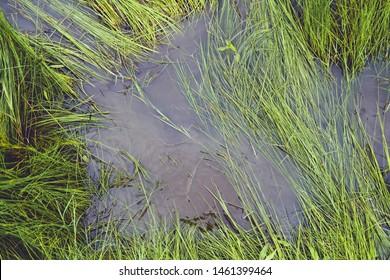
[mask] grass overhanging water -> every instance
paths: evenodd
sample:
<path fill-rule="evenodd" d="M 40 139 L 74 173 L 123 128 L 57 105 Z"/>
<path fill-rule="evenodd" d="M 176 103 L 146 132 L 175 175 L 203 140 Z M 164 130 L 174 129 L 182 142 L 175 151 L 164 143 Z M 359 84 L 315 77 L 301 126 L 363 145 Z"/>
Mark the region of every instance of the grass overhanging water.
<path fill-rule="evenodd" d="M 276 0 L 252 1 L 245 23 L 234 1 L 225 1 L 212 9 L 209 39 L 200 46 L 202 57 L 198 64 L 203 76 L 194 90 L 189 85 L 190 79 L 183 64 L 178 67 L 186 97 L 204 124 L 204 131 L 210 125 L 223 136 L 222 149 L 216 158 L 224 168 L 226 175 L 236 188 L 251 223 L 251 230 L 243 229 L 231 219 L 234 229 L 222 223 L 214 230 L 200 233 L 193 227 L 177 222 L 173 228 L 156 223 L 146 232 L 125 236 L 117 228 L 114 221 L 108 221 L 103 232 L 91 242 L 91 229 L 85 227 L 82 220 L 95 186 L 88 180 L 85 168 L 90 156 L 83 135 L 84 128 L 97 124 L 99 112 L 93 108 L 83 109 L 88 102 L 76 93 L 76 81 L 91 75 L 99 76 L 104 71 L 114 76 L 121 76 L 116 71 L 122 67 L 132 68 L 132 59 L 139 59 L 175 26 L 179 19 L 197 9 L 205 9 L 205 2 L 187 0 L 181 7 L 176 1 L 164 0 L 147 6 L 138 1 L 67 1 L 63 11 L 57 10 L 59 1 L 40 1 L 65 17 L 60 23 L 45 10 L 29 1 L 17 0 L 18 6 L 36 22 L 45 22 L 60 35 L 61 41 L 37 31 L 37 35 L 26 35 L 15 31 L 0 12 L 1 45 L 0 76 L 1 121 L 0 134 L 0 258 L 5 259 L 264 259 L 385 259 L 390 257 L 389 214 L 390 196 L 382 174 L 389 166 L 379 166 L 372 152 L 372 144 L 358 116 L 350 113 L 357 98 L 353 85 L 356 74 L 368 63 L 370 57 L 377 57 L 387 63 L 389 48 L 389 4 L 382 0 L 370 6 L 364 1 L 296 1 L 295 11 L 290 1 Z M 283 173 L 293 187 L 303 210 L 298 214 L 299 224 L 288 229 L 277 217 L 261 191 L 260 183 L 249 166 L 239 158 L 239 147 L 246 140 L 255 153 L 263 154 Z M 347 85 L 334 93 L 329 67 L 331 63 L 339 63 L 347 77 Z M 87 37 L 88 41 L 78 41 L 80 34 Z M 68 20 L 75 25 L 73 29 L 63 22 Z M 225 202 L 216 194 L 223 208 Z M 101 20 L 94 19 L 89 9 Z"/>

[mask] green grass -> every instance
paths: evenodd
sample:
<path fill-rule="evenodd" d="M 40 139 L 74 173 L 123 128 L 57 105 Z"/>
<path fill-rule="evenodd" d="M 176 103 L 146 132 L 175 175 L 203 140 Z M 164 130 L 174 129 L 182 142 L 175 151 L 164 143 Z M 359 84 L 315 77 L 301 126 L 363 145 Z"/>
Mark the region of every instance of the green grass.
<path fill-rule="evenodd" d="M 45 53 L 47 58 L 53 57 L 58 64 L 78 75 L 85 72 L 86 66 L 91 66 L 89 72 L 97 74 L 95 68 L 112 75 L 119 75 L 117 67 L 121 65 L 118 62 L 122 60 L 123 64 L 131 63 L 133 59 L 139 57 L 148 49 L 137 41 L 139 36 L 135 33 L 133 37 L 127 36 L 120 30 L 113 30 L 100 22 L 86 9 L 81 9 L 81 5 L 76 2 L 68 2 L 64 3 L 58 0 L 50 1 L 39 1 L 39 4 L 33 1 L 21 1 L 16 1 L 19 8 L 38 26 L 42 26 L 42 24 L 46 24 L 54 30 L 45 36 L 44 30 L 36 30 L 39 35 L 35 40 Z M 54 17 L 51 12 L 46 11 L 47 7 L 60 15 L 59 18 Z M 56 34 L 61 39 L 54 39 Z M 98 77 L 105 77 L 101 73 Z M 49 39 L 53 43 L 48 43 Z"/>
<path fill-rule="evenodd" d="M 53 67 L 63 69 L 80 79 L 87 80 L 92 76 L 99 79 L 131 77 L 135 67 L 134 63 L 144 57 L 147 52 L 152 52 L 155 45 L 159 42 L 165 41 L 173 31 L 179 31 L 177 22 L 189 14 L 205 8 L 206 1 L 183 1 L 178 2 L 173 0 L 155 1 L 148 3 L 142 3 L 136 0 L 128 1 L 117 0 L 113 1 L 107 0 L 82 0 L 65 2 L 58 0 L 51 1 L 47 0 L 38 1 L 14 0 L 16 8 L 38 27 L 32 39 L 36 46 L 42 53 L 44 58 Z"/>
<path fill-rule="evenodd" d="M 206 1 L 148 1 L 146 5 L 138 1 L 82 0 L 63 5 L 57 0 L 39 2 L 62 14 L 64 20 L 58 21 L 33 1 L 16 0 L 18 5 L 37 25 L 36 35 L 24 35 L 14 30 L 0 11 L 0 259 L 386 259 L 390 257 L 389 214 L 390 196 L 372 149 L 373 143 L 365 133 L 360 118 L 348 112 L 356 104 L 355 77 L 370 58 L 388 60 L 389 42 L 389 6 L 386 0 L 369 4 L 365 1 L 298 1 L 302 14 L 298 15 L 292 8 L 289 1 L 277 0 L 252 1 L 245 26 L 233 2 L 227 1 L 219 7 L 213 6 L 208 40 L 200 46 L 201 58 L 197 61 L 202 74 L 196 88 L 190 88 L 191 77 L 184 64 L 177 66 L 184 92 L 193 109 L 200 117 L 205 133 L 210 124 L 222 137 L 222 141 L 214 139 L 221 148 L 217 151 L 209 151 L 222 166 L 227 177 L 235 187 L 251 225 L 251 229 L 243 229 L 230 216 L 231 228 L 221 222 L 213 230 L 202 232 L 173 218 L 173 226 L 159 225 L 150 208 L 151 225 L 149 231 L 135 230 L 134 235 L 124 235 L 114 220 L 99 220 L 100 234 L 96 235 L 96 228 L 84 226 L 83 219 L 93 194 L 103 194 L 112 186 L 124 180 L 137 183 L 146 196 L 151 195 L 142 186 L 147 173 L 133 156 L 124 154 L 136 167 L 134 174 L 127 176 L 102 164 L 99 182 L 95 184 L 87 178 L 86 163 L 93 159 L 83 135 L 86 127 L 98 125 L 101 114 L 88 100 L 77 94 L 77 82 L 88 82 L 90 77 L 123 77 L 119 70 L 125 68 L 131 72 L 135 62 L 178 27 L 177 22 L 189 15 L 205 8 Z M 298 213 L 300 223 L 293 229 L 277 218 L 276 209 L 268 202 L 254 171 L 240 156 L 240 146 L 248 142 L 254 154 L 262 154 L 283 174 L 297 195 L 302 210 Z M 343 67 L 348 83 L 335 95 L 329 65 L 334 62 Z M 161 116 L 161 120 L 184 133 L 188 133 L 171 121 L 143 95 L 138 83 L 133 82 L 141 98 Z M 39 27 L 44 21 L 61 37 L 45 33 Z M 218 191 L 215 196 L 229 217 L 228 208 Z"/>
<path fill-rule="evenodd" d="M 226 167 L 225 171 L 237 189 L 248 213 L 255 213 L 256 221 L 263 221 L 271 237 L 282 234 L 280 227 L 268 218 L 270 210 L 261 203 L 266 201 L 261 192 L 261 184 L 250 179 L 253 172 L 247 165 L 244 169 L 239 157 L 242 135 L 246 137 L 255 153 L 263 154 L 279 169 L 283 171 L 293 187 L 302 207 L 301 225 L 294 234 L 294 242 L 285 239 L 295 250 L 290 253 L 290 248 L 278 250 L 276 257 L 283 258 L 360 259 L 371 259 L 387 257 L 389 252 L 388 217 L 389 195 L 381 175 L 381 171 L 371 151 L 372 144 L 365 134 L 362 125 L 357 117 L 347 112 L 358 96 L 350 83 L 341 91 L 341 100 L 336 94 L 332 94 L 332 84 L 323 77 L 330 77 L 329 70 L 320 67 L 313 56 L 311 46 L 305 37 L 306 33 L 300 26 L 291 22 L 284 6 L 278 0 L 252 4 L 252 10 L 245 29 L 240 29 L 240 19 L 229 5 L 225 5 L 215 19 L 206 47 L 202 51 L 202 58 L 198 65 L 202 76 L 196 89 L 188 90 L 189 78 L 184 75 L 181 67 L 182 78 L 188 99 L 205 124 L 209 123 L 225 138 L 221 145 L 225 148 L 224 157 L 215 157 Z"/>
<path fill-rule="evenodd" d="M 125 1 L 121 0 L 114 1 L 100 0 L 88 0 L 86 1 L 79 1 L 91 7 L 94 11 L 103 21 L 106 25 L 113 29 L 118 31 L 125 30 L 134 37 L 139 37 L 139 41 L 147 45 L 154 45 L 161 41 L 161 37 L 164 38 L 168 36 L 171 31 L 169 29 L 177 30 L 177 20 L 183 18 L 189 14 L 205 8 L 206 1 L 179 1 L 167 0 L 142 3 L 136 0 Z"/>
<path fill-rule="evenodd" d="M 56 258 L 59 247 L 63 249 L 83 238 L 77 230 L 82 215 L 89 204 L 90 192 L 85 186 L 85 167 L 81 160 L 81 156 L 88 151 L 76 131 L 95 117 L 82 111 L 80 105 L 70 105 L 78 100 L 68 77 L 58 73 L 48 66 L 30 45 L 29 39 L 14 30 L 0 12 L 0 46 L 1 50 L 0 69 L 0 140 L 0 247 L 1 259 L 24 258 Z"/>
<path fill-rule="evenodd" d="M 362 0 L 351 1 L 345 0 L 338 1 L 324 0 L 316 1 L 298 0 L 298 7 L 302 11 L 302 15 L 299 20 L 303 30 L 305 38 L 309 43 L 312 51 L 327 65 L 331 63 L 338 63 L 346 73 L 350 72 L 353 76 L 360 71 L 364 66 L 367 59 L 384 56 L 388 56 L 390 40 L 388 29 L 390 25 L 390 5 L 388 1 L 381 1 L 369 2 Z M 286 3 L 288 1 L 277 1 Z"/>

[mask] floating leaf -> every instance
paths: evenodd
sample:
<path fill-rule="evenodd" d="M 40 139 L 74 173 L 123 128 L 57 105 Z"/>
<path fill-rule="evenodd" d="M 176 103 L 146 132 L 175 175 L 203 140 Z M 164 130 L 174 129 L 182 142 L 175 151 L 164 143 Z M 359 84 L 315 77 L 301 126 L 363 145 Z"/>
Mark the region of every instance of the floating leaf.
<path fill-rule="evenodd" d="M 84 162 L 87 163 L 89 162 L 89 160 L 87 156 L 83 155 L 81 157 Z"/>
<path fill-rule="evenodd" d="M 43 91 L 44 96 L 47 101 L 50 101 L 48 94 L 46 90 Z"/>

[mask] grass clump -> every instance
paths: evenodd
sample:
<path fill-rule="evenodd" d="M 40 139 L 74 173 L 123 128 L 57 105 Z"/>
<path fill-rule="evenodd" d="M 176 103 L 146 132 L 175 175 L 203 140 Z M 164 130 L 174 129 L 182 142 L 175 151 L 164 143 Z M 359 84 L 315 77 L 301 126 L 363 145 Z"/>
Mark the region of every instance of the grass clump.
<path fill-rule="evenodd" d="M 370 2 L 362 0 L 353 1 L 343 0 L 336 1 L 326 0 L 315 1 L 297 0 L 296 7 L 297 15 L 294 20 L 298 19 L 301 25 L 305 38 L 309 43 L 312 51 L 324 62 L 328 65 L 332 63 L 339 64 L 346 72 L 350 72 L 354 75 L 363 68 L 368 57 L 377 57 L 388 56 L 390 40 L 388 29 L 390 25 L 390 6 L 389 2 L 384 0 Z M 287 1 L 278 1 L 284 6 Z"/>
<path fill-rule="evenodd" d="M 15 6 L 22 14 L 35 24 L 37 29 L 31 34 L 33 41 L 41 51 L 46 61 L 54 67 L 71 73 L 82 80 L 87 80 L 94 77 L 105 79 L 108 73 L 111 77 L 130 78 L 135 68 L 134 63 L 143 57 L 158 43 L 165 40 L 172 31 L 178 31 L 177 22 L 190 13 L 204 9 L 207 1 L 176 1 L 170 0 L 146 2 L 135 0 L 130 1 L 116 0 L 88 0 L 70 1 L 50 0 L 36 1 L 14 0 Z"/>
<path fill-rule="evenodd" d="M 172 29 L 177 29 L 177 20 L 186 16 L 190 13 L 205 9 L 206 1 L 177 1 L 169 0 L 146 2 L 135 0 L 128 1 L 118 0 L 89 0 L 87 1 L 80 1 L 93 9 L 94 11 L 102 20 L 107 26 L 118 31 L 123 30 L 132 37 L 139 38 L 139 41 L 146 45 L 154 45 L 158 42 L 158 38 L 164 38 L 168 36 Z"/>
<path fill-rule="evenodd" d="M 57 66 L 64 68 L 83 79 L 88 79 L 87 72 L 91 75 L 98 75 L 101 79 L 104 75 L 98 71 L 103 71 L 112 75 L 119 75 L 119 66 L 122 61 L 122 66 L 130 64 L 137 58 L 141 57 L 144 52 L 148 49 L 138 42 L 139 34 L 127 37 L 122 30 L 114 30 L 101 23 L 87 8 L 74 1 L 32 1 L 16 0 L 16 6 L 37 26 L 37 31 L 36 42 L 45 54 L 45 58 L 49 59 L 53 59 Z M 84 75 L 80 77 L 81 72 L 82 73 L 87 71 Z"/>
<path fill-rule="evenodd" d="M 56 72 L 45 63 L 43 58 L 32 49 L 29 38 L 17 32 L 9 25 L 2 12 L 0 12 L 0 105 L 0 253 L 1 259 L 58 258 L 58 250 L 64 250 L 72 244 L 79 242 L 83 237 L 78 230 L 80 219 L 89 203 L 90 192 L 85 188 L 86 171 L 81 157 L 87 150 L 76 134 L 76 130 L 89 120 L 89 116 L 76 106 L 77 95 L 72 88 L 68 77 Z"/>

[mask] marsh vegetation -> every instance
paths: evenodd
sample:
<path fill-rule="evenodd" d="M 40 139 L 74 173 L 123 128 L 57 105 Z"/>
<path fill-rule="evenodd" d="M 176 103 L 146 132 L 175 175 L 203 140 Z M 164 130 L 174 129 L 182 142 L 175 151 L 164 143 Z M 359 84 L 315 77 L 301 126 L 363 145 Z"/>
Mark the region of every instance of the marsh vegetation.
<path fill-rule="evenodd" d="M 366 68 L 372 68 L 381 90 L 389 94 L 390 78 L 389 53 L 390 49 L 390 5 L 388 1 L 274 0 L 250 1 L 176 1 L 172 0 L 150 1 L 92 0 L 64 1 L 56 0 L 44 1 L 9 0 L 5 6 L 13 8 L 13 13 L 0 13 L 0 258 L 6 259 L 390 259 L 390 217 L 388 123 L 389 101 L 377 104 L 379 136 L 369 135 L 359 114 L 360 79 Z M 143 186 L 149 175 L 137 158 L 128 153 L 123 152 L 135 167 L 131 175 L 101 164 L 99 181 L 92 180 L 87 171 L 88 164 L 97 158 L 87 146 L 91 144 L 85 135 L 90 129 L 102 126 L 109 112 L 100 109 L 83 90 L 84 85 L 100 79 L 128 80 L 143 102 L 149 104 L 163 122 L 189 137 L 188 131 L 164 115 L 143 94 L 135 74 L 137 65 L 161 43 L 169 43 L 169 35 L 180 30 L 180 22 L 201 11 L 209 21 L 207 38 L 197 46 L 200 57 L 192 57 L 200 76 L 195 77 L 185 61 L 179 63 L 172 61 L 179 77 L 183 94 L 200 121 L 199 130 L 218 148 L 218 152 L 204 144 L 204 149 L 219 165 L 236 192 L 249 227 L 244 227 L 231 213 L 229 202 L 217 191 L 212 193 L 223 213 L 214 213 L 215 225 L 198 227 L 173 215 L 173 222 L 165 223 L 149 213 L 150 224 L 147 230 L 134 228 L 131 234 L 123 234 L 114 221 L 107 218 L 99 231 L 85 223 L 85 216 L 93 196 L 98 196 L 124 181 L 136 181 L 144 192 Z M 262 183 L 255 170 L 242 155 L 242 146 L 248 147 L 254 157 L 263 156 L 287 180 L 300 204 L 290 225 L 279 219 L 278 212 L 262 190 Z M 31 29 L 19 30 L 12 21 L 13 16 L 27 18 Z M 337 83 L 333 70 L 337 66 L 344 77 Z"/>

